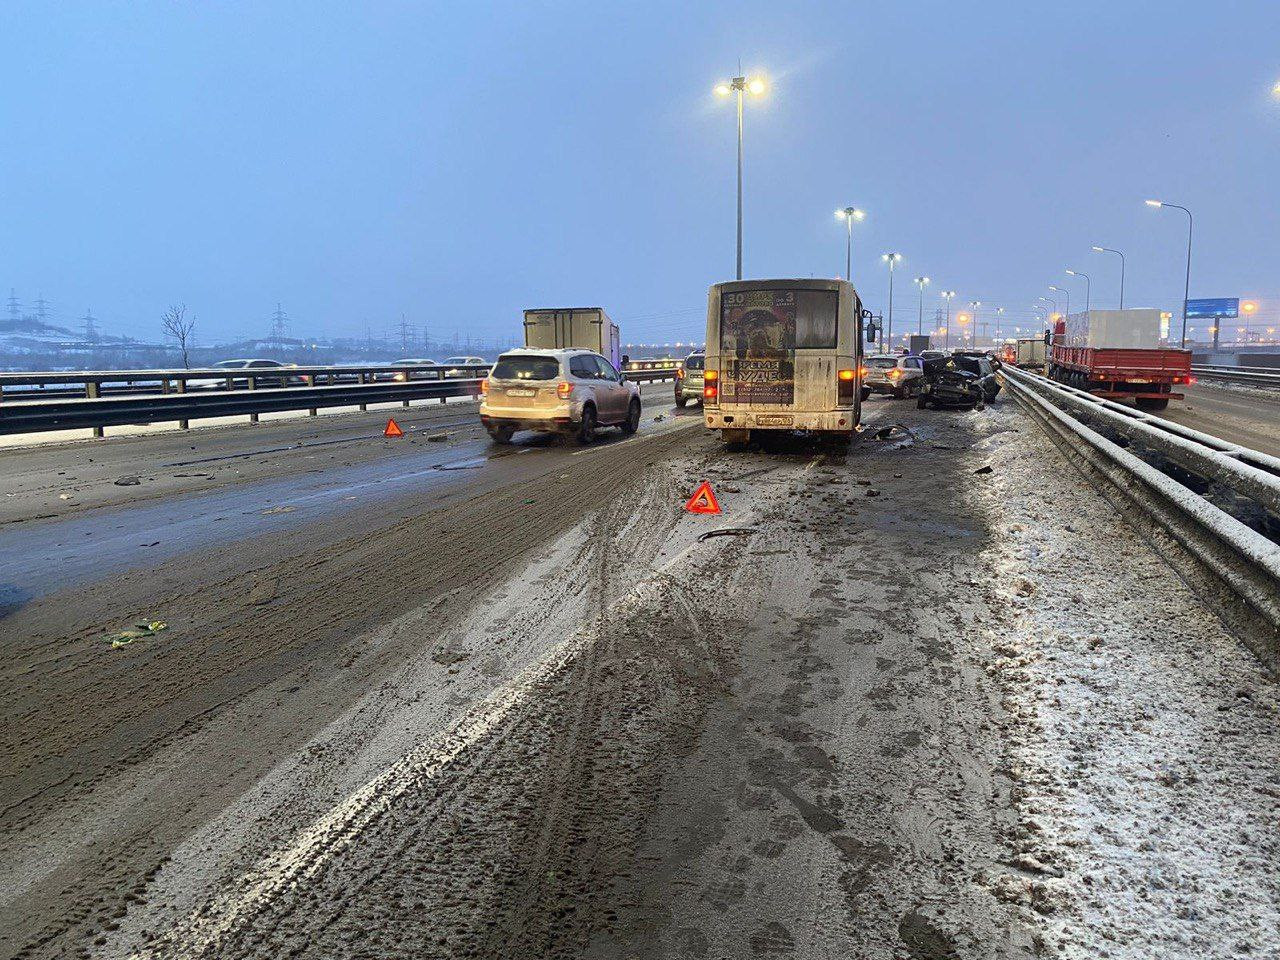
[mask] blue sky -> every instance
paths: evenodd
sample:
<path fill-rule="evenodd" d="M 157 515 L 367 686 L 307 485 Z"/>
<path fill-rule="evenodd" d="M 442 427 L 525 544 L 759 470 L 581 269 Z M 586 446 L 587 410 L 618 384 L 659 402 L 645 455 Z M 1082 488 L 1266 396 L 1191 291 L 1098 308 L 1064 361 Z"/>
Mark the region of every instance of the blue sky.
<path fill-rule="evenodd" d="M 1280 105 L 1269 93 L 1280 76 L 1280 2 L 1063 4 L 914 2 L 632 4 L 6 3 L 0 13 L 6 55 L 0 59 L 0 287 L 30 301 L 43 292 L 63 321 L 93 310 L 107 328 L 153 338 L 166 303 L 184 300 L 199 316 L 203 341 L 263 332 L 278 300 L 301 331 L 337 335 L 386 330 L 402 315 L 439 335 L 512 333 L 525 306 L 600 303 L 624 323 L 624 339 L 697 337 L 709 283 L 732 277 L 734 254 L 734 111 L 710 91 L 738 62 L 769 77 L 769 93 L 746 109 L 746 275 L 831 276 L 844 269 L 843 231 L 831 212 L 850 203 L 870 213 L 855 229 L 854 280 L 870 306 L 883 307 L 887 285 L 880 252 L 903 251 L 894 311 L 915 318 L 915 274 L 1023 317 L 1067 265 L 1092 274 L 1095 306 L 1114 300 L 1117 268 L 1090 245 L 1121 247 L 1129 256 L 1127 304 L 1173 307 L 1181 296 L 1185 219 L 1142 206 L 1144 196 L 1163 196 L 1197 213 L 1192 296 L 1280 296 L 1280 205 L 1276 204 Z"/>

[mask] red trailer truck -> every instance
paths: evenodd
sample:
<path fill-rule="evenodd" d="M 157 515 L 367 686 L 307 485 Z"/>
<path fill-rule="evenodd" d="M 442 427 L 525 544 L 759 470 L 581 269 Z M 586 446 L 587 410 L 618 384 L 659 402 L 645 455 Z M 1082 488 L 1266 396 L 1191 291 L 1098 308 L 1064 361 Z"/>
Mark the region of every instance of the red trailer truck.
<path fill-rule="evenodd" d="M 1119 311 L 1093 311 L 1073 315 L 1055 324 L 1048 362 L 1048 375 L 1061 382 L 1110 399 L 1133 399 L 1138 407 L 1145 410 L 1164 410 L 1171 399 L 1182 399 L 1183 393 L 1173 391 L 1176 385 L 1191 383 L 1191 354 L 1189 350 L 1167 347 L 1162 342 L 1160 311 L 1153 309 L 1134 309 Z"/>

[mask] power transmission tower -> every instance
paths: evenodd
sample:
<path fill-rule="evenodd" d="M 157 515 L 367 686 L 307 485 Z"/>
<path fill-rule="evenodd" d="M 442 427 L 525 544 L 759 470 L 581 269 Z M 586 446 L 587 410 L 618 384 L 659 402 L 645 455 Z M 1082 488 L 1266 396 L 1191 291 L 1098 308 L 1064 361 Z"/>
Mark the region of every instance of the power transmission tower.
<path fill-rule="evenodd" d="M 282 308 L 280 302 L 272 315 L 272 321 L 270 337 L 274 350 L 278 353 L 282 353 L 284 348 L 284 339 L 286 335 L 288 322 L 288 315 Z"/>
<path fill-rule="evenodd" d="M 399 334 L 401 342 L 402 352 L 408 355 L 410 343 L 416 339 L 415 335 L 414 326 L 408 322 L 406 317 L 403 313 L 401 319 L 399 326 Z"/>
<path fill-rule="evenodd" d="M 99 338 L 94 317 L 93 318 L 91 308 L 82 319 L 84 323 L 84 337 L 87 342 L 96 342 Z"/>
<path fill-rule="evenodd" d="M 48 302 L 40 295 L 35 302 L 36 310 L 36 315 L 41 324 L 45 323 L 47 319 L 47 310 Z"/>
<path fill-rule="evenodd" d="M 16 289 L 11 288 L 11 292 L 7 302 L 10 319 L 15 322 L 21 319 L 21 307 L 20 302 L 16 296 Z"/>

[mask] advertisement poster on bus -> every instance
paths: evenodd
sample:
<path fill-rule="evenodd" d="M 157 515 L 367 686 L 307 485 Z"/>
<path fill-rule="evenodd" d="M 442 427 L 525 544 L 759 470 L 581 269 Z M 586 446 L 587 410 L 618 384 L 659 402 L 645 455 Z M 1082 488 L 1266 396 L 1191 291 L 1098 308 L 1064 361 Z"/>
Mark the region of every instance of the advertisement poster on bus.
<path fill-rule="evenodd" d="M 794 355 L 796 339 L 796 291 L 745 291 L 724 294 L 721 313 L 722 397 L 725 402 L 762 405 L 791 404 L 794 398 Z"/>

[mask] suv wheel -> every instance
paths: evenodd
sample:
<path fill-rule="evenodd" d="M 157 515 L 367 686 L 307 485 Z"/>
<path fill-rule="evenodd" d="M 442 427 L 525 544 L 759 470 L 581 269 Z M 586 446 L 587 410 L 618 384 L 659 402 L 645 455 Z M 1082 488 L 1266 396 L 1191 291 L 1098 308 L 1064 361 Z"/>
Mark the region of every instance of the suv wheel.
<path fill-rule="evenodd" d="M 500 444 L 510 444 L 515 430 L 509 426 L 490 426 L 487 431 L 494 442 Z"/>
<path fill-rule="evenodd" d="M 627 418 L 621 425 L 622 432 L 627 435 L 633 434 L 638 430 L 641 414 L 641 406 L 638 400 L 633 399 L 629 406 Z"/>
<path fill-rule="evenodd" d="M 688 402 L 688 398 L 681 394 L 677 394 L 675 398 L 675 402 L 676 406 L 681 408 L 685 407 Z"/>
<path fill-rule="evenodd" d="M 594 438 L 594 433 L 597 426 L 597 417 L 594 405 L 587 403 L 583 408 L 581 421 L 577 433 L 578 442 L 585 445 L 591 443 Z"/>

